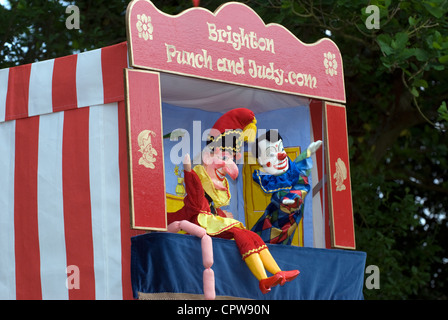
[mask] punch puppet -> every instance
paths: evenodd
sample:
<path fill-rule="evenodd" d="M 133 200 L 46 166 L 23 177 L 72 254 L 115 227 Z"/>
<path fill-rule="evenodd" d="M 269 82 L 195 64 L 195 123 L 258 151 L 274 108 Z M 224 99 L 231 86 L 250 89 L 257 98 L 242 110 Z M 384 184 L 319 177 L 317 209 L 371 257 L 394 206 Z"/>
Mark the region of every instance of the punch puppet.
<path fill-rule="evenodd" d="M 239 172 L 235 160 L 241 158 L 241 147 L 244 141 L 254 141 L 256 131 L 256 120 L 253 112 L 245 108 L 238 108 L 227 112 L 219 118 L 213 127 L 208 138 L 207 145 L 202 152 L 202 164 L 191 168 L 191 162 L 188 154 L 184 160 L 184 176 L 187 195 L 184 199 L 184 207 L 176 212 L 168 213 L 168 224 L 181 220 L 187 220 L 205 229 L 209 236 L 227 239 L 234 239 L 242 258 L 250 270 L 259 281 L 259 288 L 263 294 L 268 293 L 275 286 L 294 279 L 299 275 L 299 270 L 282 271 L 270 253 L 266 245 L 259 235 L 245 228 L 240 221 L 233 219 L 232 214 L 220 208 L 228 205 L 231 197 L 229 186 L 226 176 L 236 180 Z M 268 278 L 266 270 L 273 275 Z"/>
<path fill-rule="evenodd" d="M 272 193 L 271 200 L 264 213 L 256 223 L 251 230 L 259 234 L 266 243 L 285 244 L 291 244 L 293 234 L 303 216 L 303 205 L 305 197 L 310 191 L 310 187 L 308 179 L 312 166 L 311 155 L 317 151 L 322 145 L 322 141 L 317 141 L 312 143 L 308 146 L 307 150 L 303 152 L 293 161 L 288 157 L 284 149 L 282 136 L 275 130 L 271 130 L 258 138 L 253 146 L 252 152 L 261 166 L 261 170 L 255 170 L 253 174 L 253 180 L 258 184 L 265 193 Z"/>

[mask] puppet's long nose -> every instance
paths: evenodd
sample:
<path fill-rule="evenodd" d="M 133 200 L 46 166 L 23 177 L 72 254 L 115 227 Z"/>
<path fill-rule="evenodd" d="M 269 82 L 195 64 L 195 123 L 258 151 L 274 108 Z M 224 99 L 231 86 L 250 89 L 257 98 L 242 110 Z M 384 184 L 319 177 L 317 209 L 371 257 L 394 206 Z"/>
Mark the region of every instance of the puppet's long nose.
<path fill-rule="evenodd" d="M 281 152 L 283 153 L 278 153 L 277 156 L 278 160 L 280 160 L 280 161 L 285 159 L 287 155 L 285 152 Z"/>
<path fill-rule="evenodd" d="M 231 163 L 226 163 L 225 167 L 223 169 L 224 172 L 228 174 L 231 178 L 233 180 L 235 180 L 238 176 L 239 173 L 237 165 L 232 161 Z"/>

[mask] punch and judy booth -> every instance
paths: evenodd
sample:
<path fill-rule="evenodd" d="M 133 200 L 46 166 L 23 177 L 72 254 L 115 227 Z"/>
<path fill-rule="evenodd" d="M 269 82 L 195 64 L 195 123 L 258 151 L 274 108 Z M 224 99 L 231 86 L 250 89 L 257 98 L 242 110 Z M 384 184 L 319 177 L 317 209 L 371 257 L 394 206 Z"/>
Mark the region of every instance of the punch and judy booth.
<path fill-rule="evenodd" d="M 128 42 L 71 56 L 0 70 L 0 230 L 0 299 L 158 299 L 169 298 L 326 299 L 362 299 L 365 253 L 356 251 L 352 207 L 342 58 L 336 45 L 329 38 L 305 45 L 281 25 L 265 23 L 255 12 L 244 4 L 232 2 L 223 5 L 213 13 L 201 8 L 193 8 L 173 17 L 161 12 L 149 1 L 138 0 L 130 3 L 126 12 Z M 186 191 L 182 159 L 189 153 L 193 166 L 202 162 L 200 156 L 211 128 L 223 114 L 235 108 L 248 108 L 255 116 L 258 135 L 275 128 L 281 133 L 286 153 L 293 161 L 314 141 L 323 140 L 323 146 L 311 155 L 312 169 L 307 179 L 311 187 L 303 202 L 303 216 L 291 237 L 291 244 L 266 244 L 280 268 L 301 270 L 296 279 L 263 294 L 241 258 L 234 240 L 215 238 L 206 241 L 188 230 L 175 230 L 168 225 L 167 214 L 183 207 Z M 243 143 L 241 158 L 236 161 L 239 173 L 235 180 L 228 179 L 231 198 L 225 209 L 250 230 L 264 213 L 271 198 L 253 180 L 252 175 L 259 167 L 250 150 L 250 143 Z"/>

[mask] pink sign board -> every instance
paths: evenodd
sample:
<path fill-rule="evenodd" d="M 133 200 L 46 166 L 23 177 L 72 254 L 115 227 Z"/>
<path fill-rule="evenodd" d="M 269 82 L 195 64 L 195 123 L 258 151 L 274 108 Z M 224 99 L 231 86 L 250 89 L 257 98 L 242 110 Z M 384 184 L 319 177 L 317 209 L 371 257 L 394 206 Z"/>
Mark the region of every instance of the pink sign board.
<path fill-rule="evenodd" d="M 342 59 L 338 48 L 334 42 L 326 37 L 313 44 L 305 44 L 284 27 L 277 24 L 266 24 L 252 9 L 241 3 L 231 2 L 220 6 L 214 13 L 202 8 L 193 8 L 175 16 L 168 15 L 160 11 L 149 1 L 139 0 L 130 3 L 127 12 L 127 26 L 130 63 L 132 67 L 161 71 L 247 86 L 283 92 L 337 102 L 345 102 L 345 94 Z"/>

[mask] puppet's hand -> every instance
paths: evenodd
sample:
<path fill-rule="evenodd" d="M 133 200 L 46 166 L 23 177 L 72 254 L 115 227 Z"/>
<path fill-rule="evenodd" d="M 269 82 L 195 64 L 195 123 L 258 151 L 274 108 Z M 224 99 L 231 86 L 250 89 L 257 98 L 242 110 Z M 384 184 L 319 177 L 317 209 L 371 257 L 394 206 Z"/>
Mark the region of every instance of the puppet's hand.
<path fill-rule="evenodd" d="M 282 199 L 282 203 L 280 205 L 281 211 L 284 212 L 288 213 L 292 213 L 297 211 L 299 207 L 299 199 L 297 198 L 293 199 L 287 198 L 286 197 Z"/>
<path fill-rule="evenodd" d="M 297 201 L 287 198 L 283 198 L 281 203 L 280 206 L 281 211 L 289 214 L 296 211 L 297 209 L 296 204 L 295 202 Z"/>
<path fill-rule="evenodd" d="M 285 205 L 291 205 L 295 203 L 295 200 L 291 199 L 285 197 L 285 198 L 282 199 L 282 203 Z"/>
<path fill-rule="evenodd" d="M 184 171 L 189 172 L 191 171 L 191 162 L 189 154 L 186 154 L 183 160 L 183 165 Z"/>
<path fill-rule="evenodd" d="M 307 157 L 309 157 L 314 153 L 321 147 L 322 143 L 322 141 L 320 140 L 313 142 L 308 146 L 307 151 Z"/>

